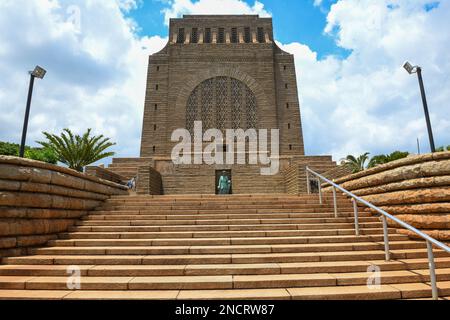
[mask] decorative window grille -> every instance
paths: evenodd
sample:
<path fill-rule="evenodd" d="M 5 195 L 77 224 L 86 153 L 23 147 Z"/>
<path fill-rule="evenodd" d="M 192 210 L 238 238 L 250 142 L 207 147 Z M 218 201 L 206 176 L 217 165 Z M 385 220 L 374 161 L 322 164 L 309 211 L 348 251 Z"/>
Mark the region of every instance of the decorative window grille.
<path fill-rule="evenodd" d="M 192 30 L 191 39 L 191 43 L 198 43 L 198 28 L 193 28 Z"/>
<path fill-rule="evenodd" d="M 225 41 L 225 33 L 224 28 L 219 28 L 218 31 L 218 41 L 216 42 L 220 43 L 224 43 Z"/>
<path fill-rule="evenodd" d="M 187 106 L 186 119 L 186 129 L 190 131 L 191 132 L 193 132 L 194 126 L 194 121 L 196 120 L 196 116 L 198 113 L 198 90 L 194 90 L 194 91 L 190 96 L 188 100 Z"/>
<path fill-rule="evenodd" d="M 245 90 L 246 102 L 246 111 L 247 123 L 247 127 L 246 129 L 252 128 L 256 128 L 257 119 L 256 100 L 255 96 L 252 93 L 250 89 L 246 86 Z"/>
<path fill-rule="evenodd" d="M 211 28 L 205 28 L 204 37 L 204 43 L 211 43 Z"/>
<path fill-rule="evenodd" d="M 228 77 L 218 77 L 215 79 L 216 101 L 216 128 L 222 130 L 226 129 L 226 117 L 227 111 L 226 113 L 228 94 Z"/>
<path fill-rule="evenodd" d="M 212 78 L 204 81 L 203 85 L 201 89 L 201 120 L 203 124 L 203 128 L 206 132 L 207 129 L 213 128 L 214 123 L 213 118 L 214 120 L 214 79 Z"/>
<path fill-rule="evenodd" d="M 249 27 L 245 27 L 244 30 L 244 41 L 245 43 L 249 43 L 251 42 L 251 38 L 250 29 Z"/>
<path fill-rule="evenodd" d="M 231 42 L 233 43 L 237 43 L 238 41 L 237 28 L 232 28 L 231 31 Z"/>
<path fill-rule="evenodd" d="M 259 43 L 265 43 L 264 29 L 265 28 L 259 27 L 257 29 L 257 39 Z"/>
<path fill-rule="evenodd" d="M 236 129 L 241 128 L 242 108 L 243 102 L 242 100 L 243 96 L 242 89 L 242 85 L 243 83 L 237 80 L 232 78 L 231 81 L 231 111 L 232 121 L 231 125 L 233 129 Z"/>
<path fill-rule="evenodd" d="M 186 109 L 186 129 L 193 133 L 194 121 L 202 121 L 204 131 L 212 128 L 216 128 L 223 131 L 227 129 L 236 129 L 240 128 L 245 129 L 253 128 L 257 129 L 258 123 L 257 101 L 255 96 L 249 87 L 239 80 L 229 77 L 216 77 L 205 80 L 196 87 L 188 98 Z"/>
<path fill-rule="evenodd" d="M 177 39 L 177 43 L 181 44 L 184 43 L 185 39 L 185 35 L 184 28 L 180 28 L 178 31 Z"/>

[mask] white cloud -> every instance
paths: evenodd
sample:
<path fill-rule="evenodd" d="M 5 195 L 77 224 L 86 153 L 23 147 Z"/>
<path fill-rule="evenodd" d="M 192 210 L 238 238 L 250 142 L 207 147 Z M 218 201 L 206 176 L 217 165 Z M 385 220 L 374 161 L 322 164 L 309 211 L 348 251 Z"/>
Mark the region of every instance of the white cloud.
<path fill-rule="evenodd" d="M 252 6 L 241 0 L 200 0 L 196 1 L 186 0 L 174 0 L 170 2 L 170 7 L 163 10 L 165 18 L 165 24 L 168 25 L 170 18 L 180 17 L 184 14 L 258 14 L 262 17 L 268 17 L 272 15 L 264 8 L 264 4 L 256 0 Z"/>
<path fill-rule="evenodd" d="M 314 0 L 313 5 L 318 7 L 322 4 L 323 0 Z"/>
<path fill-rule="evenodd" d="M 350 153 L 359 154 L 370 150 L 372 154 L 400 150 L 416 151 L 416 137 L 420 138 L 423 151 L 429 150 L 428 139 L 417 80 L 402 69 L 402 63 L 407 59 L 422 66 L 435 138 L 437 145 L 450 144 L 450 89 L 450 58 L 447 53 L 450 48 L 450 34 L 442 31 L 450 29 L 448 14 L 450 10 L 450 2 L 441 2 L 437 8 L 427 12 L 423 6 L 431 1 L 396 1 L 397 7 L 388 8 L 391 1 L 374 0 L 370 1 L 341 0 L 330 8 L 325 31 L 335 36 L 339 45 L 352 51 L 346 59 L 340 59 L 331 56 L 321 60 L 307 46 L 297 43 L 280 46 L 287 51 L 295 54 L 306 149 L 309 154 L 333 154 L 336 161 Z"/>
<path fill-rule="evenodd" d="M 125 19 L 122 10 L 130 10 L 138 3 L 128 0 L 109 1 L 99 0 L 80 1 L 76 3 L 80 14 L 80 33 L 74 27 L 74 21 L 71 16 L 73 10 L 67 10 L 71 3 L 67 1 L 52 1 L 48 0 L 32 1 L 1 1 L 0 6 L 0 29 L 9 31 L 0 33 L 0 72 L 4 75 L 0 79 L 0 140 L 20 142 L 21 131 L 28 84 L 27 70 L 32 69 L 37 63 L 49 70 L 45 78 L 36 82 L 32 106 L 27 142 L 33 145 L 34 141 L 42 139 L 41 131 L 60 132 L 63 128 L 68 127 L 78 132 L 83 132 L 88 128 L 93 128 L 94 132 L 111 137 L 118 144 L 115 148 L 119 156 L 137 156 L 139 151 L 146 78 L 148 55 L 163 48 L 168 39 L 157 36 L 136 38 L 129 20 Z"/>

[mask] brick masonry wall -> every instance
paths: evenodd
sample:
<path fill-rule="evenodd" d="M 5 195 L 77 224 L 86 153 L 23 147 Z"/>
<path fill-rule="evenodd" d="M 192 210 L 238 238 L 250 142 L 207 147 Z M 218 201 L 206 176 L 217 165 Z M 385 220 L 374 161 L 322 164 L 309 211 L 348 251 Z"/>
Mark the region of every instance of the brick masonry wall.
<path fill-rule="evenodd" d="M 178 165 L 173 164 L 170 159 L 164 158 L 155 161 L 155 168 L 162 176 L 163 194 L 214 194 L 216 190 L 215 181 L 216 175 L 216 171 L 231 170 L 233 194 L 280 194 L 285 193 L 298 194 L 306 191 L 306 181 L 305 168 L 307 164 L 313 168 L 322 172 L 336 165 L 329 156 L 318 156 L 314 157 L 304 156 L 294 158 L 286 157 L 280 159 L 280 169 L 277 175 L 269 176 L 262 176 L 260 170 L 262 166 L 250 165 Z"/>
<path fill-rule="evenodd" d="M 138 168 L 137 180 L 136 185 L 136 191 L 138 194 L 163 195 L 162 185 L 162 181 L 161 174 L 153 168 L 149 166 L 142 166 Z"/>
<path fill-rule="evenodd" d="M 382 165 L 357 173 L 334 180 L 341 186 L 402 220 L 440 240 L 450 241 L 450 152 L 437 152 L 439 153 L 412 156 Z M 414 234 L 404 229 L 397 230 L 414 238 Z M 399 228 L 395 223 L 388 219 L 388 225 Z"/>
<path fill-rule="evenodd" d="M 347 165 L 343 164 L 345 165 L 340 165 L 333 168 L 322 173 L 323 176 L 329 179 L 334 180 L 352 174 L 352 172 L 351 168 Z"/>
<path fill-rule="evenodd" d="M 287 194 L 291 194 L 295 195 L 300 193 L 300 186 L 299 175 L 300 177 L 299 169 L 300 169 L 298 165 L 292 165 L 284 171 L 285 181 L 285 190 Z"/>
<path fill-rule="evenodd" d="M 126 187 L 115 183 L 84 174 L 68 169 L 32 160 L 13 157 L 0 156 L 0 257 L 27 254 L 28 248 L 43 245 L 49 240 L 56 238 L 58 233 L 65 232 L 81 217 L 98 206 L 112 195 L 128 194 Z"/>
<path fill-rule="evenodd" d="M 260 18 L 256 15 L 186 15 L 179 19 L 170 19 L 169 41 L 163 49 L 149 57 L 140 158 L 134 159 L 115 159 L 110 169 L 130 178 L 137 173 L 139 167 L 149 165 L 161 174 L 163 194 L 198 193 L 210 194 L 215 192 L 215 170 L 232 169 L 234 193 L 258 193 L 291 192 L 297 194 L 306 190 L 306 176 L 304 171 L 306 164 L 314 166 L 317 161 L 320 169 L 329 169 L 335 166 L 330 157 L 305 157 L 294 57 L 281 49 L 274 43 L 272 18 Z M 250 90 L 256 98 L 257 110 L 257 122 L 256 129 L 280 129 L 280 158 L 286 159 L 279 174 L 274 176 L 261 176 L 258 168 L 250 165 L 216 166 L 193 165 L 189 166 L 174 166 L 169 159 L 173 148 L 178 142 L 171 142 L 171 135 L 174 130 L 186 127 L 186 115 L 188 99 L 194 90 L 204 81 L 215 77 L 226 77 L 238 80 Z M 285 186 L 285 175 L 282 170 L 295 163 L 299 164 L 297 173 L 290 176 L 289 186 Z M 231 33 L 232 28 L 237 28 L 237 42 L 232 44 Z M 219 28 L 224 28 L 224 43 L 219 43 Z M 232 110 L 226 110 L 226 124 L 231 123 Z M 211 32 L 211 43 L 206 43 L 205 34 L 208 27 Z M 245 41 L 245 31 L 248 27 L 250 32 L 249 42 Z M 179 38 L 180 28 L 184 28 L 184 39 Z M 258 36 L 259 27 L 263 29 L 262 40 Z M 197 38 L 192 35 L 195 27 L 197 31 Z M 241 117 L 246 118 L 244 109 Z"/>
<path fill-rule="evenodd" d="M 303 157 L 294 157 L 292 165 L 285 169 L 283 172 L 285 178 L 286 188 L 286 193 L 293 194 L 307 193 L 306 166 L 319 173 L 322 173 L 336 167 L 336 164 L 332 160 L 330 156 L 305 156 Z"/>
<path fill-rule="evenodd" d="M 255 16 L 186 16 L 182 19 L 171 19 L 169 31 L 169 42 L 163 50 L 149 57 L 148 73 L 141 147 L 141 157 L 169 156 L 175 143 L 170 141 L 171 133 L 176 129 L 186 127 L 186 106 L 189 95 L 202 81 L 219 76 L 227 76 L 237 79 L 249 87 L 256 97 L 257 102 L 258 128 L 280 128 L 281 155 L 303 155 L 304 151 L 294 61 L 293 56 L 279 49 L 273 41 L 272 19 Z M 218 27 L 224 27 L 227 39 L 226 43 L 203 43 L 204 28 L 211 28 L 212 38 L 217 39 Z M 229 43 L 229 33 L 232 27 L 237 27 L 239 43 Z M 250 27 L 252 38 L 250 43 L 242 43 L 244 27 Z M 186 36 L 184 44 L 176 43 L 178 28 L 184 28 Z M 190 43 L 190 33 L 193 28 L 198 28 L 199 36 L 199 43 Z M 256 42 L 257 27 L 264 28 L 264 43 Z"/>
<path fill-rule="evenodd" d="M 151 166 L 155 163 L 152 158 L 114 158 L 112 164 L 109 165 L 108 170 L 124 177 L 128 180 L 132 178 L 137 176 L 138 168 L 141 166 Z"/>

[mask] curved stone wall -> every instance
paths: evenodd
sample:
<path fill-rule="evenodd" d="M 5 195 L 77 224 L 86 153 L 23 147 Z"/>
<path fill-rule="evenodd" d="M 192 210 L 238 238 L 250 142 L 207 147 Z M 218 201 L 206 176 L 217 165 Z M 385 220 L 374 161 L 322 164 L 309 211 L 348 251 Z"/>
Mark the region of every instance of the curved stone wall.
<path fill-rule="evenodd" d="M 339 185 L 417 228 L 442 241 L 450 241 L 450 152 L 438 152 L 438 153 L 413 156 L 378 166 L 374 168 L 333 180 Z M 408 230 L 398 229 L 398 233 L 403 233 L 415 237 Z M 389 221 L 390 226 L 397 226 L 393 222 Z"/>
<path fill-rule="evenodd" d="M 6 256 L 26 254 L 29 247 L 45 244 L 48 240 L 55 239 L 58 233 L 67 231 L 79 218 L 95 208 L 112 195 L 128 194 L 127 187 L 78 172 L 73 170 L 32 160 L 5 156 L 0 156 L 0 256 Z"/>

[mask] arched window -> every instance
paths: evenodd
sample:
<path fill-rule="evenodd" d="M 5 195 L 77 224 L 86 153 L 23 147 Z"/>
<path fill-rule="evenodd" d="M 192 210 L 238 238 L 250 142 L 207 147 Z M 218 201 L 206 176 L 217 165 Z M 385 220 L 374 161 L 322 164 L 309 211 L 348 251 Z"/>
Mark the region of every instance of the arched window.
<path fill-rule="evenodd" d="M 248 86 L 242 82 L 234 78 L 222 76 L 208 79 L 199 84 L 190 95 L 187 102 L 186 111 L 186 127 L 192 134 L 195 121 L 202 121 L 204 130 L 212 128 L 216 128 L 221 130 L 241 128 L 245 130 L 251 128 L 257 129 L 258 122 L 256 97 Z"/>

